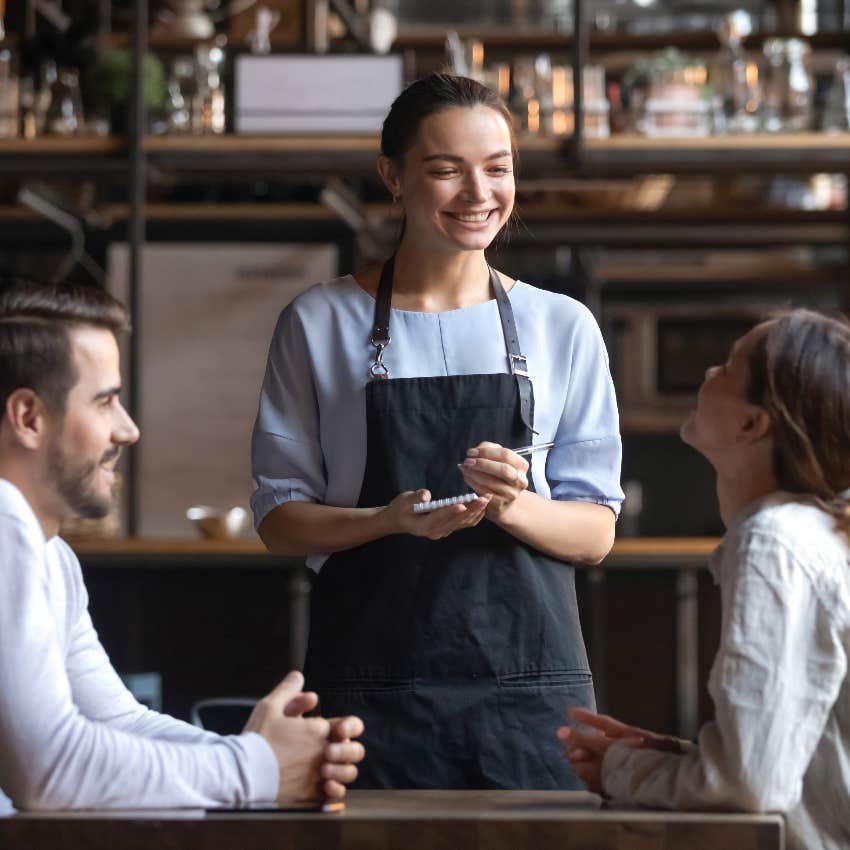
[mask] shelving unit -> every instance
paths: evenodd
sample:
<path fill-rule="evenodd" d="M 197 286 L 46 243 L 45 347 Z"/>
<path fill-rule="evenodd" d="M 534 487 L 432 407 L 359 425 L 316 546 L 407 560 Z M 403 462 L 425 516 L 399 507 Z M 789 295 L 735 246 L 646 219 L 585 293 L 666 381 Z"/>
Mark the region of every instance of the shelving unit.
<path fill-rule="evenodd" d="M 0 175 L 100 178 L 127 183 L 129 202 L 105 207 L 109 219 L 125 226 L 130 249 L 130 307 L 138 315 L 139 260 L 149 221 L 327 221 L 330 213 L 319 204 L 217 204 L 213 210 L 196 204 L 147 203 L 148 169 L 179 179 L 218 182 L 234 179 L 316 179 L 345 175 L 357 180 L 373 174 L 378 140 L 371 136 L 144 136 L 133 129 L 148 124 L 138 85 L 130 101 L 131 115 L 127 137 L 0 140 Z M 553 192 L 558 181 L 599 180 L 665 173 L 679 176 L 827 172 L 850 172 L 850 133 L 831 135 L 816 133 L 716 137 L 697 139 L 656 139 L 628 134 L 593 140 L 582 133 L 582 69 L 592 56 L 621 51 L 652 51 L 674 42 L 684 49 L 716 49 L 714 33 L 666 33 L 652 36 L 589 32 L 587 2 L 574 3 L 573 34 L 525 32 L 507 28 L 459 28 L 460 37 L 475 36 L 494 48 L 516 51 L 546 49 L 570 55 L 574 69 L 578 134 L 570 138 L 527 138 L 520 141 L 519 187 L 540 195 Z M 520 230 L 513 237 L 514 245 L 532 241 L 578 248 L 605 246 L 629 248 L 650 244 L 657 246 L 736 247 L 799 245 L 850 247 L 850 215 L 844 212 L 817 212 L 719 207 L 710 211 L 616 211 L 560 205 L 544 197 L 521 206 L 522 219 L 534 225 L 533 238 Z M 148 47 L 147 0 L 134 0 L 132 33 L 117 39 L 131 46 L 136 77 L 140 80 L 142 57 Z M 441 49 L 444 32 L 434 27 L 406 27 L 398 34 L 397 50 Z M 808 39 L 816 49 L 850 48 L 850 33 L 822 33 Z M 137 322 L 131 354 L 130 407 L 137 410 L 138 358 L 135 346 L 140 330 Z M 159 40 L 150 46 L 185 48 L 188 43 Z M 15 221 L 15 212 L 0 208 L 0 220 Z M 769 34 L 751 37 L 749 45 L 756 48 Z M 388 208 L 375 205 L 370 211 L 386 215 Z M 131 499 L 130 528 L 135 526 Z"/>

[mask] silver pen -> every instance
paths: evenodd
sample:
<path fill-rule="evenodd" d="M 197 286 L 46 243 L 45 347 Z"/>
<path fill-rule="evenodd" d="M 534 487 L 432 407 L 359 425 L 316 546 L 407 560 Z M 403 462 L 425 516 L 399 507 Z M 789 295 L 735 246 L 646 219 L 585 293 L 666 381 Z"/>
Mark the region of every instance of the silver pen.
<path fill-rule="evenodd" d="M 544 442 L 546 443 L 541 443 L 529 445 L 517 448 L 511 449 L 515 454 L 522 455 L 526 455 L 553 447 L 556 443 L 552 442 Z"/>

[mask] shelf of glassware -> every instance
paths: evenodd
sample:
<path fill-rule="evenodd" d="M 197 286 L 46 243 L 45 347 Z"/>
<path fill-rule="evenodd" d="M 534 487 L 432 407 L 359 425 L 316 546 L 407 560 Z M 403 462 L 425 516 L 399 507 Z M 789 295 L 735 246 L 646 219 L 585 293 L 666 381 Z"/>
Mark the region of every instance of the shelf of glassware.
<path fill-rule="evenodd" d="M 590 50 L 596 52 L 659 50 L 674 45 L 683 50 L 710 50 L 718 48 L 718 35 L 714 30 L 698 30 L 640 33 L 612 31 L 591 32 L 589 39 Z M 515 50 L 565 50 L 571 48 L 573 40 L 571 32 L 546 31 L 520 27 L 461 25 L 454 28 L 462 39 L 477 39 L 487 47 Z M 446 26 L 407 24 L 400 27 L 395 43 L 397 49 L 445 49 Z M 808 35 L 787 31 L 753 33 L 743 41 L 747 48 L 759 47 L 768 38 L 801 38 L 816 48 L 840 48 L 848 46 L 848 33 L 836 31 L 825 31 Z"/>

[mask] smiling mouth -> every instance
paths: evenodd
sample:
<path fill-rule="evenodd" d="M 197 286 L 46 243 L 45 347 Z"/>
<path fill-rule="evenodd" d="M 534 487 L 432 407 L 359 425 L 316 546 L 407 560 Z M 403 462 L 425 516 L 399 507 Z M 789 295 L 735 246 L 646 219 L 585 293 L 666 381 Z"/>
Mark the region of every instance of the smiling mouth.
<path fill-rule="evenodd" d="M 470 223 L 482 223 L 488 220 L 495 210 L 488 210 L 488 211 L 477 213 L 457 213 L 449 212 L 448 215 L 460 221 Z"/>

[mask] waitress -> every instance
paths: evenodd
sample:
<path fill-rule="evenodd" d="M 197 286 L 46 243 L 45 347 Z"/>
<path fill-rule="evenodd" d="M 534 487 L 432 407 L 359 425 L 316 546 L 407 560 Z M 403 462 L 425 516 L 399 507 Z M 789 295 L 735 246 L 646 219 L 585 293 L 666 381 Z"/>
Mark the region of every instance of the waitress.
<path fill-rule="evenodd" d="M 365 720 L 367 760 L 362 763 L 359 788 L 580 788 L 553 739 L 566 705 L 593 707 L 592 683 L 579 623 L 571 562 L 598 563 L 610 549 L 621 499 L 618 418 L 604 344 L 591 314 L 577 301 L 511 279 L 489 267 L 484 252 L 513 214 L 516 150 L 509 111 L 491 90 L 469 79 L 435 73 L 409 86 L 395 101 L 384 123 L 377 169 L 406 219 L 397 253 L 381 267 L 314 286 L 283 310 L 272 340 L 253 438 L 254 511 L 259 534 L 272 553 L 306 556 L 316 575 L 305 673 L 310 687 L 320 693 L 323 714 L 358 714 Z M 479 498 L 420 514 L 413 505 L 473 491 Z M 522 457 L 510 449 L 551 440 L 552 449 Z"/>

